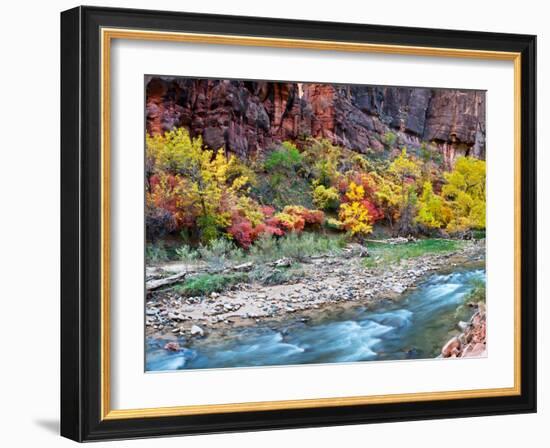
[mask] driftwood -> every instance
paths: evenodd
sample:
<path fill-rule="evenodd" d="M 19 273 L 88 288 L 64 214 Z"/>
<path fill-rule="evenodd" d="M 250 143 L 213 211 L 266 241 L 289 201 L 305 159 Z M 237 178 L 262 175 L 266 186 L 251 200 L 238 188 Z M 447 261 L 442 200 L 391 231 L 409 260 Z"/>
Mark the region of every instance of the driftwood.
<path fill-rule="evenodd" d="M 251 262 L 248 262 L 233 266 L 228 269 L 231 271 L 242 272 L 246 272 L 250 271 L 253 267 L 253 263 Z"/>
<path fill-rule="evenodd" d="M 162 287 L 171 285 L 179 282 L 184 279 L 188 272 L 181 272 L 166 278 L 150 280 L 146 282 L 146 290 L 151 291 L 156 290 Z"/>
<path fill-rule="evenodd" d="M 383 240 L 364 239 L 365 242 L 375 243 L 388 244 L 390 245 L 403 244 L 411 242 L 415 242 L 417 240 L 414 238 L 410 237 L 404 238 L 406 237 L 398 237 L 394 238 L 390 238 Z"/>
<path fill-rule="evenodd" d="M 393 244 L 388 241 L 384 240 L 383 240 L 365 239 L 362 241 L 369 243 L 374 243 L 389 244 Z"/>

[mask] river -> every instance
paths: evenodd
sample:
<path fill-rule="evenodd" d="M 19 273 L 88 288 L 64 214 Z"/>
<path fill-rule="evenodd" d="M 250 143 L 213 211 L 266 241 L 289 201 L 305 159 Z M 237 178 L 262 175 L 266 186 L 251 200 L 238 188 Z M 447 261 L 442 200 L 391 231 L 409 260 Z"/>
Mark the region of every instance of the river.
<path fill-rule="evenodd" d="M 150 371 L 305 364 L 434 358 L 439 354 L 442 346 L 451 337 L 459 332 L 456 327 L 459 320 L 467 320 L 473 312 L 466 307 L 460 307 L 468 293 L 472 290 L 475 281 L 485 281 L 485 271 L 481 269 L 460 269 L 449 274 L 433 274 L 397 301 L 382 301 L 374 307 L 358 306 L 319 312 L 317 316 L 304 322 L 298 318 L 281 321 L 263 322 L 254 326 L 229 329 L 223 338 L 209 337 L 190 341 L 180 340 L 182 351 L 173 353 L 163 349 L 166 340 L 149 338 L 146 341 L 146 370 Z"/>

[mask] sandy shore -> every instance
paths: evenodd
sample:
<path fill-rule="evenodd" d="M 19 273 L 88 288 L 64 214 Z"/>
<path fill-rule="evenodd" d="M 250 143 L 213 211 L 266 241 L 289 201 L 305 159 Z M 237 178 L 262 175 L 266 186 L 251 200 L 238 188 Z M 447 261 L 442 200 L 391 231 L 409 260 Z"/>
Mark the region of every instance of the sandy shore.
<path fill-rule="evenodd" d="M 146 334 L 151 337 L 174 338 L 183 336 L 192 337 L 205 336 L 225 327 L 251 325 L 261 321 L 307 316 L 318 312 L 326 307 L 364 305 L 374 304 L 381 299 L 397 300 L 409 289 L 414 287 L 430 273 L 468 264 L 481 263 L 485 255 L 485 245 L 483 241 L 469 241 L 458 251 L 447 254 L 427 255 L 403 261 L 398 265 L 366 269 L 360 253 L 352 251 L 344 255 L 311 258 L 301 265 L 303 275 L 296 281 L 279 285 L 265 286 L 258 283 L 243 283 L 235 285 L 225 292 L 199 297 L 182 297 L 172 289 L 150 293 L 146 302 Z M 148 271 L 148 275 L 172 275 L 183 270 L 191 274 L 201 269 L 183 264 L 171 264 Z"/>

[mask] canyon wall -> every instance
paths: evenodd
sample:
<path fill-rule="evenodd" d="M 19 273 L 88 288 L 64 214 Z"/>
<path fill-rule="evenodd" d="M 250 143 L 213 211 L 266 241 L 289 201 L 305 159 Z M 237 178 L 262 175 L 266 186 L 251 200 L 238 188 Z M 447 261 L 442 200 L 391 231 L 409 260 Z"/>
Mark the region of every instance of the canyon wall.
<path fill-rule="evenodd" d="M 309 137 L 321 137 L 361 153 L 403 147 L 418 147 L 423 142 L 428 142 L 432 150 L 441 152 L 446 165 L 451 165 L 458 155 L 470 155 L 480 158 L 485 158 L 485 95 L 483 91 L 304 83 L 197 79 L 165 77 L 151 77 L 146 80 L 146 125 L 148 134 L 157 134 L 181 126 L 187 128 L 193 136 L 201 136 L 208 147 L 216 149 L 222 147 L 244 158 L 286 140 L 302 143 Z"/>

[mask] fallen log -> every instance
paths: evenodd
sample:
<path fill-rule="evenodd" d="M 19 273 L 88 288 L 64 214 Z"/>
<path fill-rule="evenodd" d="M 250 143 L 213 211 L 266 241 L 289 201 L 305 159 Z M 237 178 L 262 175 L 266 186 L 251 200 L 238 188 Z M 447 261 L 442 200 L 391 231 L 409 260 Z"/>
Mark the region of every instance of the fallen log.
<path fill-rule="evenodd" d="M 253 263 L 251 262 L 248 262 L 233 266 L 229 269 L 232 271 L 242 272 L 246 272 L 250 271 L 253 267 Z"/>
<path fill-rule="evenodd" d="M 397 237 L 393 238 L 390 238 L 378 240 L 368 239 L 363 240 L 366 242 L 374 243 L 389 244 L 389 245 L 404 244 L 417 241 L 415 238 L 411 237 Z"/>
<path fill-rule="evenodd" d="M 162 287 L 171 285 L 179 282 L 185 278 L 188 272 L 181 272 L 172 276 L 164 278 L 158 279 L 150 280 L 146 282 L 146 291 L 151 291 L 156 290 Z"/>

